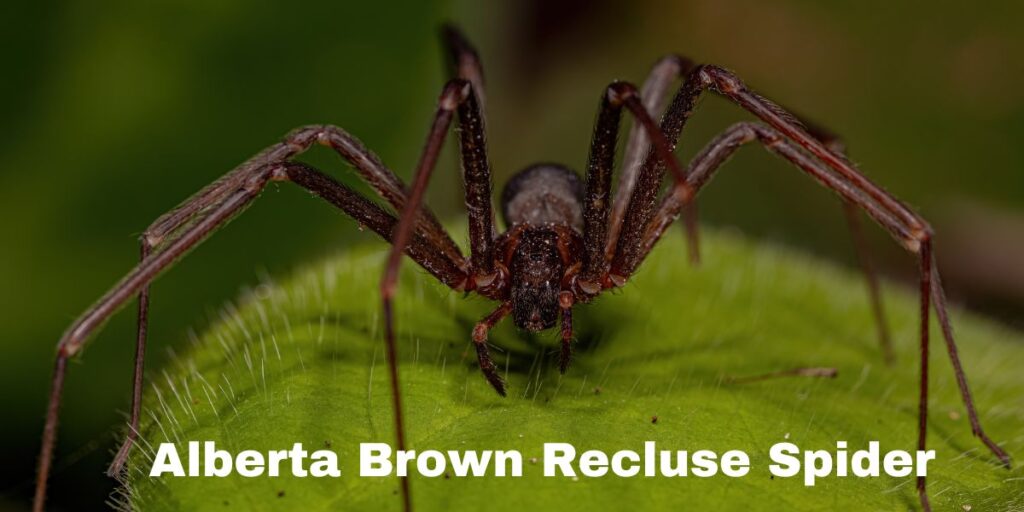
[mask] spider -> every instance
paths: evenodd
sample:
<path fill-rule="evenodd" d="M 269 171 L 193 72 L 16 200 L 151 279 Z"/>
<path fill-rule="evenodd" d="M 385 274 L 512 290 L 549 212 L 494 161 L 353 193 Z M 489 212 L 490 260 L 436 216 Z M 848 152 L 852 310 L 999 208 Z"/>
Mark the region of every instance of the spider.
<path fill-rule="evenodd" d="M 933 250 L 934 233 L 926 221 L 862 175 L 844 155 L 842 142 L 829 132 L 805 123 L 772 102 L 748 89 L 736 75 L 717 65 L 699 65 L 673 54 L 658 61 L 641 89 L 621 80 L 611 83 L 601 95 L 584 181 L 571 169 L 557 164 L 537 164 L 518 172 L 506 185 L 501 196 L 501 212 L 509 229 L 498 235 L 493 221 L 491 179 L 485 138 L 483 71 L 478 53 L 457 28 L 444 26 L 441 37 L 451 58 L 453 78 L 444 86 L 411 186 L 407 186 L 358 140 L 339 127 L 324 125 L 301 127 L 247 161 L 155 221 L 141 236 L 141 262 L 72 324 L 59 340 L 38 466 L 34 511 L 43 510 L 56 437 L 62 388 L 68 360 L 78 354 L 103 323 L 131 299 L 138 296 L 138 321 L 130 429 L 107 474 L 120 476 L 139 427 L 150 282 L 251 203 L 270 182 L 291 182 L 322 198 L 392 245 L 380 285 L 397 450 L 405 450 L 405 433 L 397 365 L 393 302 L 403 253 L 449 288 L 494 300 L 500 304 L 474 327 L 472 337 L 482 375 L 503 396 L 506 388 L 487 349 L 488 331 L 509 315 L 519 328 L 534 332 L 561 326 L 560 370 L 565 373 L 571 359 L 573 333 L 572 312 L 575 305 L 590 302 L 606 290 L 623 288 L 670 225 L 683 215 L 691 263 L 700 260 L 693 198 L 734 152 L 744 144 L 759 143 L 841 197 L 856 238 L 859 208 L 920 261 L 920 386 L 918 450 L 925 450 L 928 404 L 929 314 L 934 307 L 974 434 L 1008 467 L 1010 456 L 983 432 L 958 355 Z M 466 257 L 422 200 L 448 131 L 457 116 L 471 253 Z M 699 98 L 707 91 L 720 94 L 759 120 L 738 122 L 714 139 L 684 168 L 672 152 Z M 316 143 L 334 149 L 388 203 L 392 213 L 318 170 L 292 159 Z M 625 109 L 634 119 L 614 197 L 611 185 L 620 122 Z M 862 253 L 884 353 L 892 359 L 875 279 Z M 922 509 L 930 510 L 924 476 L 916 479 Z M 412 509 L 408 479 L 401 479 L 404 508 Z M 659 200 L 666 171 L 673 182 Z M 665 99 L 676 80 L 682 83 L 669 103 Z"/>

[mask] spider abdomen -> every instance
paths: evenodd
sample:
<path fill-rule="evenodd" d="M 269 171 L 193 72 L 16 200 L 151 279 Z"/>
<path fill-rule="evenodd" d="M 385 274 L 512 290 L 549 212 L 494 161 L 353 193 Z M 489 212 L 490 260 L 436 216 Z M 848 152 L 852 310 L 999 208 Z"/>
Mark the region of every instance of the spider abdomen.
<path fill-rule="evenodd" d="M 561 225 L 570 227 L 579 232 L 583 230 L 582 201 L 584 185 L 575 172 L 561 165 L 545 163 L 532 165 L 514 175 L 505 186 L 502 195 L 502 212 L 507 226 L 526 224 L 535 226 L 550 225 Z"/>

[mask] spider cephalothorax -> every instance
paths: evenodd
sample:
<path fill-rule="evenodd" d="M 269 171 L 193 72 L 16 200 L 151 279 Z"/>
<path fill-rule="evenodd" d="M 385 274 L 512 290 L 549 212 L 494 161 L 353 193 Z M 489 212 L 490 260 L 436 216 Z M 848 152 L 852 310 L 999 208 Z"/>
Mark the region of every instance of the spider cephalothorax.
<path fill-rule="evenodd" d="M 581 246 L 583 185 L 575 173 L 569 169 L 555 164 L 537 164 L 517 173 L 506 185 L 502 195 L 502 213 L 510 230 L 500 238 L 502 263 L 508 270 L 509 282 L 508 299 L 512 304 L 512 317 L 518 327 L 534 332 L 554 327 L 559 317 L 559 295 L 563 291 L 567 272 L 581 261 L 579 250 Z"/>
<path fill-rule="evenodd" d="M 502 195 L 502 209 L 508 230 L 498 236 L 493 225 L 491 183 L 483 115 L 483 71 L 477 53 L 459 31 L 447 26 L 442 33 L 457 75 L 445 85 L 412 183 L 408 187 L 360 142 L 341 128 L 324 124 L 302 127 L 247 161 L 153 223 L 142 236 L 141 262 L 71 325 L 59 342 L 41 450 L 34 509 L 42 511 L 55 441 L 60 401 L 67 363 L 106 320 L 133 297 L 139 297 L 139 321 L 130 426 L 126 440 L 111 466 L 110 474 L 119 475 L 139 430 L 149 283 L 249 204 L 270 181 L 292 182 L 333 205 L 393 245 L 380 286 L 397 437 L 396 451 L 405 451 L 393 308 L 399 265 L 404 254 L 451 289 L 476 293 L 500 304 L 474 327 L 472 336 L 482 373 L 500 395 L 506 388 L 488 352 L 487 331 L 509 314 L 518 327 L 534 332 L 561 324 L 561 370 L 567 368 L 573 339 L 572 307 L 589 301 L 607 289 L 624 285 L 675 219 L 685 213 L 691 262 L 698 253 L 692 198 L 740 146 L 757 142 L 840 196 L 850 213 L 862 210 L 919 259 L 921 295 L 921 397 L 918 422 L 918 449 L 924 450 L 926 437 L 929 313 L 934 306 L 973 431 L 1000 460 L 1009 465 L 1009 456 L 983 432 L 957 353 L 932 248 L 932 230 L 922 218 L 864 177 L 845 157 L 837 139 L 820 129 L 812 128 L 748 88 L 732 72 L 671 55 L 658 61 L 640 92 L 627 82 L 614 82 L 602 91 L 584 180 L 567 168 L 552 164 L 533 165 L 511 178 Z M 471 253 L 465 256 L 422 199 L 455 116 L 460 126 L 460 143 Z M 716 92 L 755 116 L 760 122 L 738 122 L 709 143 L 684 170 L 672 152 L 701 94 Z M 369 200 L 320 171 L 293 158 L 316 143 L 337 151 L 380 196 L 391 210 Z M 618 135 L 623 109 L 635 118 L 613 199 L 611 183 Z M 918 477 L 917 487 L 922 506 L 929 509 L 924 477 Z M 401 479 L 405 509 L 411 508 L 408 479 Z M 666 107 L 667 89 L 680 78 L 683 83 Z M 888 352 L 887 332 L 879 314 L 882 347 Z M 659 200 L 666 172 L 671 174 L 672 184 Z M 875 292 L 876 313 L 882 311 Z M 859 218 L 849 215 L 852 226 Z"/>
<path fill-rule="evenodd" d="M 560 249 L 561 241 L 558 232 L 551 226 L 526 226 L 521 232 L 508 265 L 511 277 L 509 299 L 512 303 L 512 316 L 517 326 L 531 332 L 535 332 L 554 327 L 558 318 L 559 308 L 558 298 L 566 266 L 573 256 Z M 570 237 L 579 237 L 574 232 Z"/>

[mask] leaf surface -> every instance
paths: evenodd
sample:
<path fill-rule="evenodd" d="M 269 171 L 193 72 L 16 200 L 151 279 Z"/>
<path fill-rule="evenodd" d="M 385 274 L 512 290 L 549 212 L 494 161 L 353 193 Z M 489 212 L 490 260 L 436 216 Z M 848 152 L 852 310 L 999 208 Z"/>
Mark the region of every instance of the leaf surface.
<path fill-rule="evenodd" d="M 861 277 L 788 249 L 755 243 L 725 232 L 706 233 L 702 267 L 689 268 L 679 237 L 668 237 L 625 289 L 575 309 L 578 344 L 573 364 L 563 377 L 557 371 L 557 329 L 535 336 L 517 331 L 506 321 L 490 335 L 498 365 L 507 371 L 509 398 L 499 398 L 481 377 L 469 339 L 473 324 L 494 305 L 447 291 L 407 260 L 397 303 L 402 382 L 410 447 L 420 450 L 519 450 L 525 459 L 522 478 L 412 477 L 413 499 L 418 510 L 599 510 L 614 504 L 644 510 L 686 505 L 689 509 L 812 510 L 899 510 L 918 507 L 913 477 L 824 477 L 808 488 L 801 477 L 771 477 L 768 449 L 786 440 L 804 449 L 835 451 L 837 440 L 847 441 L 852 452 L 878 440 L 883 450 L 915 450 L 918 385 L 917 301 L 910 291 L 889 286 L 885 297 L 898 360 L 891 368 L 883 363 Z M 197 345 L 150 378 L 146 393 L 142 448 L 134 450 L 128 497 L 139 510 L 275 510 L 400 509 L 397 478 L 358 478 L 359 442 L 394 442 L 377 288 L 386 248 L 377 244 L 345 252 L 311 267 L 279 285 L 263 285 L 199 337 Z M 929 491 L 936 510 L 1007 510 L 1024 508 L 1024 472 L 1004 469 L 972 435 L 937 327 L 933 325 L 931 409 L 928 444 L 938 456 L 929 466 Z M 963 360 L 985 428 L 1013 456 L 1024 454 L 1024 348 L 1020 334 L 964 312 L 952 312 Z M 570 442 L 579 450 L 643 451 L 644 441 L 654 441 L 661 450 L 743 450 L 751 456 L 751 471 L 745 477 L 543 477 L 543 443 Z M 279 478 L 149 478 L 150 461 L 158 442 L 176 442 L 182 455 L 188 440 L 211 441 L 235 454 L 242 450 L 283 450 L 300 441 L 310 451 L 327 448 L 339 453 L 341 478 L 295 478 L 286 463 Z M 838 368 L 836 379 L 792 377 L 737 384 L 728 379 L 809 366 Z"/>

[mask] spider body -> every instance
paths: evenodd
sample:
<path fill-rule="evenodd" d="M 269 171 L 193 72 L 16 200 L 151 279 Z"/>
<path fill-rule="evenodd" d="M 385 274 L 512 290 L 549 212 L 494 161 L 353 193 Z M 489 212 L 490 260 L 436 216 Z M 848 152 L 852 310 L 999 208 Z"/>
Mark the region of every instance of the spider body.
<path fill-rule="evenodd" d="M 249 205 L 269 182 L 291 182 L 326 201 L 392 245 L 381 281 L 380 292 L 398 452 L 406 450 L 393 304 L 401 259 L 408 257 L 452 290 L 476 293 L 499 303 L 495 310 L 475 325 L 471 336 L 483 375 L 501 396 L 506 388 L 488 352 L 487 332 L 508 315 L 518 327 L 533 332 L 561 326 L 560 369 L 568 369 L 573 338 L 572 309 L 611 288 L 623 287 L 676 218 L 683 214 L 691 263 L 699 260 L 693 198 L 739 147 L 757 142 L 842 198 L 854 236 L 859 233 L 857 210 L 863 211 L 920 261 L 920 400 L 918 412 L 918 450 L 925 450 L 927 421 L 929 314 L 935 310 L 973 432 L 1007 467 L 1010 457 L 984 433 L 956 349 L 933 251 L 933 232 L 925 220 L 862 175 L 846 157 L 837 138 L 800 120 L 745 86 L 733 73 L 714 65 L 698 65 L 673 54 L 658 61 L 641 89 L 624 82 L 613 82 L 602 91 L 583 181 L 570 169 L 556 164 L 536 164 L 513 176 L 502 193 L 501 208 L 508 230 L 499 235 L 493 226 L 491 176 L 486 146 L 482 65 L 474 49 L 458 30 L 446 26 L 442 36 L 451 56 L 454 77 L 443 88 L 413 180 L 408 186 L 350 133 L 332 125 L 314 125 L 295 130 L 155 221 L 141 237 L 141 262 L 67 328 L 58 345 L 39 461 L 34 510 L 42 512 L 55 443 L 64 378 L 68 363 L 110 316 L 132 299 L 138 297 L 138 329 L 129 431 L 108 472 L 120 477 L 139 430 L 150 282 Z M 470 247 L 466 257 L 422 200 L 448 132 L 457 118 Z M 715 138 L 684 168 L 672 152 L 702 93 L 719 94 L 759 119 L 737 123 Z M 343 157 L 386 204 L 378 204 L 294 157 L 316 144 L 330 148 Z M 616 146 L 623 110 L 635 119 L 613 198 L 612 172 L 616 165 Z M 867 273 L 884 353 L 889 353 L 888 336 L 873 274 Z M 923 476 L 916 481 L 922 508 L 930 509 Z M 413 506 L 407 478 L 400 479 L 405 510 Z M 665 101 L 671 84 L 682 81 L 670 103 Z M 673 182 L 659 200 L 666 173 Z"/>
<path fill-rule="evenodd" d="M 576 174 L 568 168 L 553 164 L 537 164 L 519 172 L 507 183 L 502 195 L 502 209 L 508 230 L 499 239 L 499 257 L 506 270 L 510 284 L 507 297 L 511 302 L 511 315 L 516 326 L 531 332 L 536 332 L 554 327 L 558 319 L 560 306 L 559 296 L 564 292 L 572 294 L 572 278 L 581 263 L 582 234 L 583 224 L 582 215 L 583 185 Z"/>

